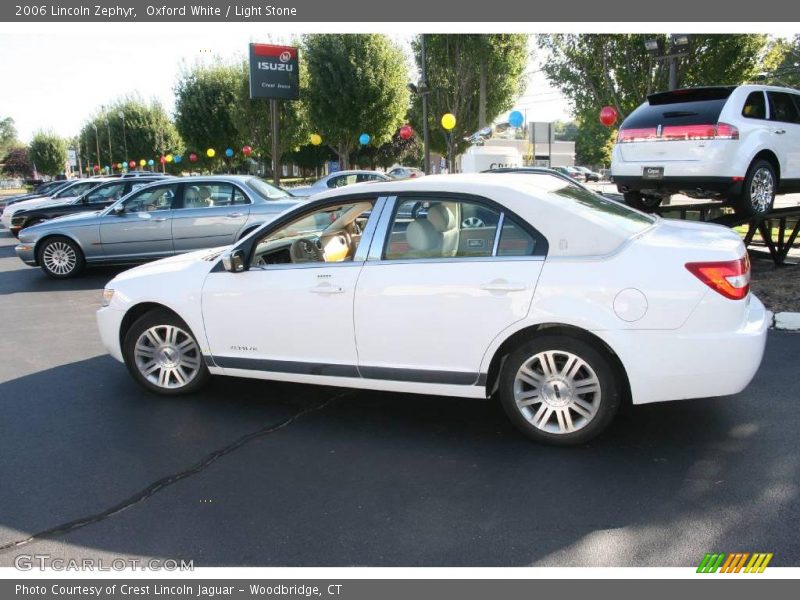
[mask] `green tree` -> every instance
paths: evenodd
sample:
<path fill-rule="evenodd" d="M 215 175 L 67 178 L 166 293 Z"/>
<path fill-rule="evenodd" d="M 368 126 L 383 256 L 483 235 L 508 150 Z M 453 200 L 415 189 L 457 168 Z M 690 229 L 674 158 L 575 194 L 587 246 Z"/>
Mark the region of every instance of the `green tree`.
<path fill-rule="evenodd" d="M 78 136 L 78 145 L 86 166 L 98 164 L 97 152 L 99 147 L 99 163 L 101 167 L 115 163 L 134 161 L 138 164 L 140 160 L 155 160 L 157 165 L 159 157 L 167 153 L 180 154 L 184 151 L 183 143 L 174 125 L 161 105 L 157 101 L 145 102 L 135 96 L 130 96 L 118 100 L 107 106 L 101 108 L 82 128 Z"/>
<path fill-rule="evenodd" d="M 579 129 L 578 125 L 574 120 L 566 122 L 562 121 L 557 121 L 553 123 L 554 136 L 557 141 L 575 141 L 578 135 Z"/>
<path fill-rule="evenodd" d="M 560 89 L 573 106 L 575 116 L 584 123 L 597 119 L 601 107 L 608 105 L 615 106 L 622 120 L 643 101 L 649 93 L 666 89 L 668 82 L 668 66 L 665 61 L 655 60 L 645 50 L 645 40 L 658 39 L 664 45 L 669 45 L 665 35 L 631 34 L 553 34 L 538 36 L 538 45 L 546 54 L 543 70 L 553 85 Z M 680 86 L 723 85 L 740 83 L 753 79 L 759 70 L 768 39 L 765 35 L 730 35 L 692 34 L 688 53 L 678 61 L 678 80 Z"/>
<path fill-rule="evenodd" d="M 771 41 L 764 59 L 764 82 L 774 85 L 793 87 L 800 87 L 800 35 L 796 35 L 791 41 L 779 38 Z"/>
<path fill-rule="evenodd" d="M 303 37 L 303 51 L 308 72 L 308 87 L 305 93 L 309 125 L 337 155 L 342 168 L 349 168 L 351 151 L 358 147 L 360 133 L 367 133 L 371 138 L 370 145 L 379 145 L 389 141 L 402 123 L 408 108 L 409 96 L 406 87 L 408 77 L 403 51 L 385 35 L 373 34 L 316 34 Z"/>
<path fill-rule="evenodd" d="M 17 146 L 9 150 L 5 155 L 3 159 L 3 172 L 12 177 L 29 177 L 32 171 L 27 148 L 23 146 Z"/>
<path fill-rule="evenodd" d="M 67 158 L 67 145 L 65 140 L 52 132 L 40 131 L 33 136 L 29 146 L 29 157 L 32 163 L 40 174 L 55 176 L 64 172 Z"/>
<path fill-rule="evenodd" d="M 0 119 L 0 156 L 4 155 L 13 148 L 19 145 L 14 119 L 10 117 Z"/>
<path fill-rule="evenodd" d="M 524 90 L 526 82 L 524 75 L 529 55 L 527 34 L 488 34 L 472 35 L 450 34 L 426 34 L 427 78 L 429 90 L 429 122 L 432 150 L 444 154 L 448 147 L 448 137 L 440 122 L 442 116 L 447 113 L 455 114 L 457 122 L 451 134 L 456 154 L 463 151 L 470 145 L 463 139 L 479 129 L 480 95 L 482 66 L 486 79 L 485 119 L 490 124 L 499 114 L 511 108 L 514 102 Z M 416 97 L 412 114 L 412 122 L 417 130 L 422 131 L 421 101 Z M 412 44 L 417 66 L 421 69 L 421 39 L 418 35 Z"/>
<path fill-rule="evenodd" d="M 237 124 L 237 105 L 241 100 L 240 90 L 244 73 L 243 64 L 226 64 L 218 62 L 209 66 L 199 65 L 182 73 L 175 87 L 176 102 L 175 111 L 175 123 L 178 131 L 189 149 L 195 152 L 204 164 L 212 169 L 219 167 L 224 157 L 224 150 L 229 147 L 233 149 L 241 148 L 247 141 L 241 134 Z M 208 160 L 206 152 L 211 147 L 216 153 L 214 159 Z"/>
<path fill-rule="evenodd" d="M 597 118 L 590 118 L 577 123 L 575 139 L 576 159 L 577 164 L 607 167 L 610 165 L 612 148 L 616 137 L 616 129 L 607 127 L 601 124 Z"/>

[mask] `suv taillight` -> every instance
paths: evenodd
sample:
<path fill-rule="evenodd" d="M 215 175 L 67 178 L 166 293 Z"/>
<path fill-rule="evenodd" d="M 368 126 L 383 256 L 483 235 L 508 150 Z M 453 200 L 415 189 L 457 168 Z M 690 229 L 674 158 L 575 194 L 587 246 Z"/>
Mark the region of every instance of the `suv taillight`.
<path fill-rule="evenodd" d="M 749 291 L 750 275 L 750 265 L 749 258 L 746 253 L 741 259 L 729 261 L 707 262 L 692 262 L 685 265 L 689 271 L 704 283 L 717 292 L 727 298 L 735 300 L 745 299 Z"/>
<path fill-rule="evenodd" d="M 617 143 L 625 143 L 647 141 L 682 141 L 705 140 L 739 140 L 739 129 L 727 123 L 720 122 L 715 125 L 711 124 L 681 125 L 667 125 L 662 128 L 660 136 L 656 127 L 646 128 L 625 129 L 618 132 Z"/>

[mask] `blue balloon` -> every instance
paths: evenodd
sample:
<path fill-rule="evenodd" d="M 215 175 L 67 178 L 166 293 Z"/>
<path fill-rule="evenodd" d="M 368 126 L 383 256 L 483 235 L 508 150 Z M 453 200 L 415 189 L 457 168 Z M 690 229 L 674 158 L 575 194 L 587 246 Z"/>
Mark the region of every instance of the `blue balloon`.
<path fill-rule="evenodd" d="M 508 121 L 509 125 L 516 128 L 522 126 L 524 122 L 524 118 L 523 114 L 519 111 L 513 111 L 509 114 Z"/>
<path fill-rule="evenodd" d="M 234 152 L 231 148 L 227 148 L 225 151 L 225 155 L 229 158 L 233 156 Z"/>
<path fill-rule="evenodd" d="M 149 167 L 150 166 L 153 166 L 155 163 L 156 162 L 152 159 L 151 158 L 148 162 Z"/>
<path fill-rule="evenodd" d="M 179 163 L 182 161 L 182 157 L 179 155 L 174 155 L 173 160 L 175 163 Z"/>
<path fill-rule="evenodd" d="M 359 138 L 359 142 L 361 145 L 365 145 L 369 144 L 370 140 L 371 139 L 369 135 L 365 133 L 362 133 Z"/>

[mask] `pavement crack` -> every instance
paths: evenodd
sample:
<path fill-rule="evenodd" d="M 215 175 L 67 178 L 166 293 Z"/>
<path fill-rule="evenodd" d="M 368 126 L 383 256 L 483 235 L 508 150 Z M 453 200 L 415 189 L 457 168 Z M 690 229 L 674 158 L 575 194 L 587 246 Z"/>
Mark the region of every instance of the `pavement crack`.
<path fill-rule="evenodd" d="M 267 426 L 240 437 L 231 443 L 207 454 L 192 466 L 186 469 L 159 479 L 124 500 L 101 512 L 79 518 L 33 534 L 26 538 L 0 544 L 0 553 L 26 545 L 42 539 L 60 536 L 102 521 L 126 510 L 150 498 L 156 494 L 186 478 L 199 474 L 221 458 L 258 439 L 281 430 L 304 416 L 322 410 L 335 401 L 352 392 L 348 391 L 336 395 L 317 405 L 296 412 L 278 423 Z"/>

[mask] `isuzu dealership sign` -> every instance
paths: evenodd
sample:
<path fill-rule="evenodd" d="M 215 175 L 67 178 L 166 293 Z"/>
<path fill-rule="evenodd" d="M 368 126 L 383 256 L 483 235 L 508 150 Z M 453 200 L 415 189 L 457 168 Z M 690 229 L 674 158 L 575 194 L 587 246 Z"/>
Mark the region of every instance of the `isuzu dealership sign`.
<path fill-rule="evenodd" d="M 298 51 L 296 47 L 251 43 L 250 48 L 250 99 L 259 98 L 297 100 L 299 96 L 299 76 Z"/>

